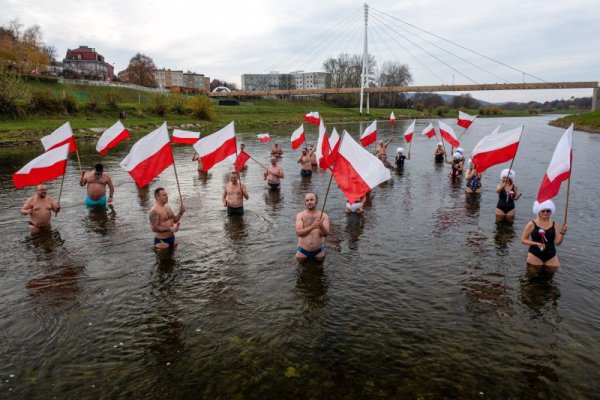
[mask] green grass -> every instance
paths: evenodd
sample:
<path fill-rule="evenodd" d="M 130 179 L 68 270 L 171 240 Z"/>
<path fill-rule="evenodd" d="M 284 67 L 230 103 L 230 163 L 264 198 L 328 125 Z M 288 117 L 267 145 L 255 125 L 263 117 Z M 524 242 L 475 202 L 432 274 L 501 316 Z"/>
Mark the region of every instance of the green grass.
<path fill-rule="evenodd" d="M 569 115 L 559 119 L 550 122 L 551 125 L 566 128 L 572 123 L 575 125 L 575 129 L 590 132 L 595 132 L 600 133 L 600 110 L 595 111 L 581 114 Z"/>

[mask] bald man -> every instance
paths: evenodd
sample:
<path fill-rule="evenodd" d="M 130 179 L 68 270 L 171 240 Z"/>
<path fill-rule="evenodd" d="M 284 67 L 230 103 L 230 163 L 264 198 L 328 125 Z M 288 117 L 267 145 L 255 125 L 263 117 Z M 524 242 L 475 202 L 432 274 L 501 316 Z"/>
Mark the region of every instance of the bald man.
<path fill-rule="evenodd" d="M 320 261 L 324 260 L 325 256 L 324 238 L 329 234 L 330 227 L 328 215 L 317 209 L 318 198 L 315 193 L 307 193 L 304 200 L 306 209 L 297 214 L 295 224 L 295 228 L 298 239 L 297 250 L 295 257 L 300 262 L 304 262 L 310 259 Z"/>
<path fill-rule="evenodd" d="M 42 229 L 50 229 L 51 211 L 59 212 L 60 208 L 60 204 L 47 195 L 47 187 L 44 185 L 38 185 L 36 189 L 36 194 L 28 198 L 19 212 L 23 215 L 28 215 L 30 219 L 28 223 L 31 233 L 36 232 Z"/>

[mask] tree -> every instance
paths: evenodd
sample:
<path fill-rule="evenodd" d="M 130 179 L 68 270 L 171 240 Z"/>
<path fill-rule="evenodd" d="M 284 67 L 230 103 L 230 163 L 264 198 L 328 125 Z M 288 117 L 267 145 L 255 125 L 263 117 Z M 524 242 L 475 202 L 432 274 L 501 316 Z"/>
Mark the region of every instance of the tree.
<path fill-rule="evenodd" d="M 361 87 L 362 63 L 362 55 L 350 55 L 346 53 L 342 53 L 336 58 L 328 58 L 323 65 L 326 73 L 328 73 L 327 80 L 327 87 L 337 88 L 348 87 Z M 377 65 L 373 55 L 368 55 L 368 78 L 369 86 L 376 78 L 375 73 Z"/>
<path fill-rule="evenodd" d="M 156 67 L 151 57 L 138 53 L 130 60 L 128 67 L 123 72 L 123 81 L 147 87 L 156 87 L 157 85 L 155 74 Z"/>
<path fill-rule="evenodd" d="M 213 79 L 210 83 L 210 90 L 211 92 L 216 88 L 221 86 L 226 87 L 233 91 L 237 90 L 237 86 L 236 84 L 232 82 L 228 82 L 220 79 Z"/>
<path fill-rule="evenodd" d="M 434 108 L 445 105 L 445 102 L 441 96 L 435 93 L 415 93 L 412 100 L 415 104 L 419 103 L 423 105 L 428 108 Z"/>
<path fill-rule="evenodd" d="M 412 77 L 408 65 L 395 62 L 384 62 L 379 73 L 377 80 L 378 85 L 382 87 L 405 86 L 412 82 Z M 404 104 L 405 104 L 405 98 L 403 94 L 391 93 L 380 93 L 379 98 L 379 107 L 390 107 L 394 108 L 396 106 L 397 100 Z"/>
<path fill-rule="evenodd" d="M 41 67 L 47 66 L 50 62 L 50 58 L 45 51 L 45 46 L 42 40 L 42 36 L 41 29 L 37 24 L 23 29 L 23 25 L 17 20 L 11 20 L 9 25 L 0 27 L 0 63 L 9 65 L 20 73 L 30 73 L 33 71 L 39 71 Z"/>
<path fill-rule="evenodd" d="M 450 103 L 451 107 L 457 109 L 463 108 L 468 109 L 472 109 L 479 108 L 481 105 L 479 101 L 473 98 L 470 93 L 466 93 L 459 96 L 454 96 Z"/>

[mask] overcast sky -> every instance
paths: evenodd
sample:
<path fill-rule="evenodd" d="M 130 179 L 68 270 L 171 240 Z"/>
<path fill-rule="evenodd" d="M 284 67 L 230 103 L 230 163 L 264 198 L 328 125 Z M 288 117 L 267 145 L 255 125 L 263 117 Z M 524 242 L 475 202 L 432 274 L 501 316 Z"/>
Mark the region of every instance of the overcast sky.
<path fill-rule="evenodd" d="M 284 2 L 273 0 L 231 1 L 85 0 L 0 0 L 0 24 L 5 25 L 16 17 L 26 26 L 37 24 L 42 28 L 44 42 L 56 48 L 60 59 L 70 49 L 83 45 L 95 48 L 118 72 L 126 67 L 131 57 L 138 52 L 149 55 L 158 67 L 194 71 L 207 76 L 240 83 L 240 75 L 246 73 L 287 72 L 296 70 L 320 71 L 324 60 L 341 52 L 360 54 L 363 48 L 363 2 L 351 0 Z M 380 65 L 386 61 L 397 61 L 408 64 L 416 85 L 462 83 L 539 82 L 538 78 L 548 81 L 600 81 L 600 5 L 597 0 L 542 1 L 508 0 L 483 2 L 479 0 L 459 0 L 455 1 L 429 0 L 393 2 L 377 0 L 368 2 L 371 9 L 369 20 L 369 51 Z M 474 92 L 475 97 L 490 101 L 521 101 L 590 96 L 591 89 L 566 91 Z M 507 67 L 411 27 L 406 22 L 511 67 Z"/>

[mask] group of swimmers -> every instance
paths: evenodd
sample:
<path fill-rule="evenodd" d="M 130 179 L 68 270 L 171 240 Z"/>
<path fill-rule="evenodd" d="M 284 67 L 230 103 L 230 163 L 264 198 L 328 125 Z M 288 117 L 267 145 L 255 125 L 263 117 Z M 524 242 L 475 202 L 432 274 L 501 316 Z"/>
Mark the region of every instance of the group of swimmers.
<path fill-rule="evenodd" d="M 534 207 L 535 219 L 528 223 L 522 234 L 522 243 L 529 246 L 527 262 L 532 265 L 538 266 L 559 267 L 555 246 L 561 245 L 568 226 L 564 223 L 559 230 L 551 218 L 555 211 L 555 205 L 550 199 L 540 204 L 535 203 Z M 329 219 L 326 213 L 317 209 L 318 198 L 316 193 L 310 192 L 304 196 L 305 209 L 296 215 L 295 230 L 298 238 L 296 259 L 301 262 L 311 259 L 322 261 L 325 256 L 324 238 L 329 234 Z M 178 243 L 174 235 L 179 229 L 180 219 L 186 211 L 182 203 L 176 215 L 168 203 L 168 194 L 162 186 L 154 191 L 155 203 L 149 211 L 149 220 L 154 236 L 155 249 L 175 248 Z M 60 211 L 60 204 L 47 195 L 46 185 L 37 185 L 36 194 L 27 199 L 20 212 L 30 218 L 28 222 L 31 232 L 50 228 L 51 211 Z M 111 177 L 104 171 L 102 164 L 96 164 L 93 170 L 81 172 L 80 185 L 87 186 L 86 205 L 91 207 L 108 205 L 113 201 L 114 187 Z M 513 219 L 515 212 L 515 202 L 521 195 L 514 183 L 515 175 L 514 170 L 504 169 L 501 174 L 501 182 L 495 187 L 499 197 L 495 213 L 498 219 Z M 227 216 L 240 216 L 244 214 L 243 201 L 249 199 L 247 187 L 241 182 L 238 172 L 232 171 L 223 189 L 222 202 L 227 211 Z M 271 153 L 270 164 L 264 167 L 264 175 L 269 190 L 278 190 L 284 177 L 283 168 L 277 163 L 283 152 L 279 144 L 274 144 Z M 445 152 L 439 142 L 434 152 L 434 163 L 448 162 L 451 166 L 450 178 L 457 179 L 462 175 L 465 157 L 462 149 L 458 148 L 451 162 L 445 160 Z M 387 149 L 391 141 L 379 141 L 374 153 L 386 167 L 400 171 L 404 168 L 405 157 L 403 148 L 398 148 L 394 167 L 387 159 Z M 297 161 L 301 168 L 300 175 L 306 178 L 310 177 L 317 163 L 314 146 L 310 148 L 304 147 Z M 466 174 L 466 194 L 476 194 L 481 192 L 481 176 L 473 163 L 469 163 L 469 168 Z M 346 202 L 345 214 L 362 214 L 369 195 L 369 192 L 353 203 Z M 198 171 L 203 170 L 200 158 L 195 155 L 194 160 L 198 161 Z"/>

